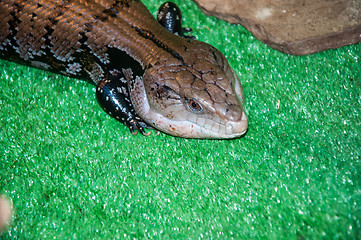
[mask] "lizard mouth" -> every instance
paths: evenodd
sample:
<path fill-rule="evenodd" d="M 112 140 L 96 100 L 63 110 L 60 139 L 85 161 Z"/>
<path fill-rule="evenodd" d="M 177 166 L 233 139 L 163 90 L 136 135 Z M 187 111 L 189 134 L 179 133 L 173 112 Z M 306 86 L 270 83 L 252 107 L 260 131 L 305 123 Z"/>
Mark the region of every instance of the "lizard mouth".
<path fill-rule="evenodd" d="M 224 123 L 218 123 L 213 121 L 209 119 L 184 120 L 178 121 L 169 119 L 160 114 L 155 112 L 149 111 L 145 120 L 149 124 L 155 128 L 159 130 L 168 134 L 185 138 L 210 139 L 228 139 L 237 138 L 243 136 L 247 132 L 248 126 L 248 119 L 245 113 L 246 112 L 242 112 L 242 116 L 240 120 L 236 121 L 228 121 Z"/>

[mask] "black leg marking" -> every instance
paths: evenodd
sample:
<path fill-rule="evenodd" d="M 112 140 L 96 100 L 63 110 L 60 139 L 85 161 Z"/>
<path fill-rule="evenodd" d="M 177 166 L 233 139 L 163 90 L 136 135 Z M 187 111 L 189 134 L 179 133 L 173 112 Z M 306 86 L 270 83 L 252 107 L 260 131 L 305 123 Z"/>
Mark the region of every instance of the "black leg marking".
<path fill-rule="evenodd" d="M 98 102 L 105 112 L 112 117 L 126 125 L 134 136 L 139 131 L 143 135 L 148 135 L 152 132 L 145 133 L 144 128 L 152 128 L 143 121 L 137 114 L 132 104 L 127 86 L 127 83 L 123 76 L 113 76 L 102 80 L 97 84 L 96 91 L 96 97 Z"/>
<path fill-rule="evenodd" d="M 191 28 L 182 28 L 182 16 L 181 12 L 179 8 L 175 3 L 171 2 L 166 2 L 161 5 L 161 6 L 158 11 L 157 18 L 158 22 L 166 29 L 176 35 L 186 38 L 190 38 L 194 39 L 194 37 L 190 35 L 185 35 L 185 33 L 193 32 Z"/>

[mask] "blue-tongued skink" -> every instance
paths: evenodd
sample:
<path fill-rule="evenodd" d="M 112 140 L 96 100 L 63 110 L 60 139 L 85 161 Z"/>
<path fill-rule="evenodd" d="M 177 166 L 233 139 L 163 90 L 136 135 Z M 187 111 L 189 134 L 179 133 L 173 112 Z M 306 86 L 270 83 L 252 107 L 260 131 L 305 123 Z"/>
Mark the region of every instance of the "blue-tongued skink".
<path fill-rule="evenodd" d="M 96 96 L 99 103 L 107 113 L 130 128 L 132 133 L 140 132 L 145 135 L 144 128 L 154 128 L 171 135 L 187 138 L 234 138 L 244 135 L 248 127 L 248 121 L 244 109 L 244 96 L 241 84 L 236 74 L 229 65 L 223 54 L 212 46 L 184 35 L 181 26 L 181 14 L 174 3 L 165 3 L 160 10 L 157 21 L 140 0 L 0 0 L 0 57 L 9 60 L 77 78 L 85 79 L 96 85 Z"/>

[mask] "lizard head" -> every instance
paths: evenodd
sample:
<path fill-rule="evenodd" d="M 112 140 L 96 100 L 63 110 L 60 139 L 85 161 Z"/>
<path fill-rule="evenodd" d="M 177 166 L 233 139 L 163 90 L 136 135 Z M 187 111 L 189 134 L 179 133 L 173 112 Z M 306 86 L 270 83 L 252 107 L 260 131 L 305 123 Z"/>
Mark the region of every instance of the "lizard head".
<path fill-rule="evenodd" d="M 137 112 L 142 119 L 155 128 L 168 134 L 188 138 L 213 138 L 217 139 L 230 138 L 235 138 L 244 135 L 248 127 L 248 121 L 244 109 L 244 96 L 241 84 L 236 74 L 229 65 L 223 54 L 213 47 L 207 44 L 193 40 L 191 45 L 184 48 L 187 53 L 181 56 L 190 56 L 188 59 L 184 58 L 176 61 L 166 60 L 164 64 L 155 65 L 146 70 L 136 94 L 132 94 L 132 101 Z"/>

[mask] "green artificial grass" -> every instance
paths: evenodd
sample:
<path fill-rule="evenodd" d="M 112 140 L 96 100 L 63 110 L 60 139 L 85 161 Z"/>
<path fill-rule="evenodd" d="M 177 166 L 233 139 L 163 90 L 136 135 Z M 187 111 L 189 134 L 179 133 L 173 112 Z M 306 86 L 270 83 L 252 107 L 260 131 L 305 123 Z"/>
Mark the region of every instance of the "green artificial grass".
<path fill-rule="evenodd" d="M 13 224 L 0 238 L 5 239 L 196 239 L 361 239 L 361 44 L 350 46 L 306 56 L 291 56 L 276 51 L 260 42 L 241 26 L 232 25 L 212 17 L 205 16 L 192 1 L 178 1 L 184 15 L 184 25 L 193 28 L 194 34 L 198 39 L 209 43 L 221 50 L 239 75 L 244 88 L 249 119 L 249 131 L 244 138 L 232 140 L 193 140 L 177 138 L 160 133 L 145 137 L 140 135 L 132 136 L 127 128 L 105 114 L 96 102 L 94 87 L 86 82 L 0 60 L 0 191 L 11 199 L 15 209 Z M 154 14 L 161 1 L 144 1 Z"/>

